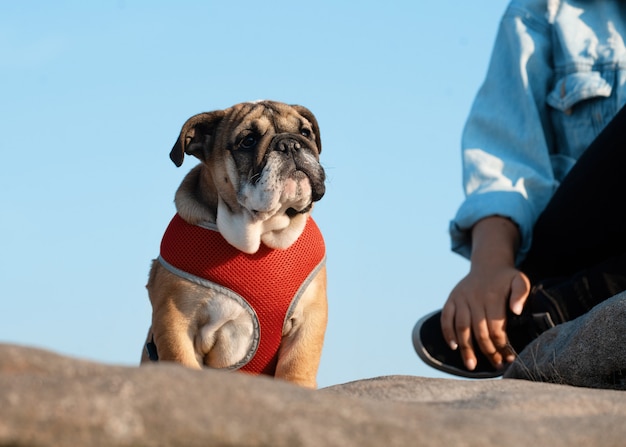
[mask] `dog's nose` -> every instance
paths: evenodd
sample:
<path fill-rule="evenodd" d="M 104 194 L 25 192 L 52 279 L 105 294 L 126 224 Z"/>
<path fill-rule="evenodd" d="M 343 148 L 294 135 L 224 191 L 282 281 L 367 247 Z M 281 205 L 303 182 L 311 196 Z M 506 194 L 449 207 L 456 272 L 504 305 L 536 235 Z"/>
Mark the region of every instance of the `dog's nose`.
<path fill-rule="evenodd" d="M 302 147 L 301 143 L 294 139 L 290 138 L 282 138 L 276 146 L 276 150 L 287 153 L 288 152 L 299 151 Z"/>

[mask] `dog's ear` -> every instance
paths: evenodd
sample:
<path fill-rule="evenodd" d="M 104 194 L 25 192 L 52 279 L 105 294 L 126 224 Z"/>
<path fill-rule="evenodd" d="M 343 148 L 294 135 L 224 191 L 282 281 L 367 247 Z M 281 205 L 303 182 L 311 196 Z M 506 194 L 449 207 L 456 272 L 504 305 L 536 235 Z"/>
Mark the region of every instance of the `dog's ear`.
<path fill-rule="evenodd" d="M 297 105 L 292 105 L 292 107 L 298 111 L 298 113 L 308 120 L 312 124 L 314 133 L 316 137 L 316 141 L 319 153 L 321 153 L 322 147 L 320 132 L 319 126 L 317 120 L 314 115 L 310 110 L 303 106 Z"/>
<path fill-rule="evenodd" d="M 210 146 L 212 145 L 214 133 L 216 128 L 226 114 L 224 110 L 215 111 L 197 114 L 188 119 L 183 126 L 178 138 L 170 153 L 170 158 L 178 168 L 182 165 L 185 153 L 186 154 L 195 156 L 205 162 Z"/>

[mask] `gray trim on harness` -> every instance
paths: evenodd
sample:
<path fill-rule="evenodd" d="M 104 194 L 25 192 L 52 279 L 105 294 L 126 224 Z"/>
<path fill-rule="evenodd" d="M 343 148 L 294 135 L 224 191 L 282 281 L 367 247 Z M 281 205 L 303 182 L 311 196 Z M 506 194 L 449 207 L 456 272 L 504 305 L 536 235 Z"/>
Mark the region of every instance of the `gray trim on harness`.
<path fill-rule="evenodd" d="M 205 220 L 195 225 L 201 227 L 203 227 L 202 228 L 214 231 L 219 232 L 219 230 L 217 224 L 213 222 L 206 220 Z"/>
<path fill-rule="evenodd" d="M 286 322 L 290 319 L 294 311 L 294 310 L 303 294 L 306 289 L 321 269 L 326 263 L 326 256 L 325 254 L 320 262 L 310 273 L 306 278 L 299 288 L 291 302 L 286 314 L 283 325 L 284 328 Z"/>

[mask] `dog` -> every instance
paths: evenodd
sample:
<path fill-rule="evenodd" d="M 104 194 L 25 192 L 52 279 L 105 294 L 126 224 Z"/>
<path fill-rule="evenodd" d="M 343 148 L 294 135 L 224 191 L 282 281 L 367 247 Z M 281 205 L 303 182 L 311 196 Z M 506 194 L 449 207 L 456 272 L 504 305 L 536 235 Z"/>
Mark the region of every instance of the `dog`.
<path fill-rule="evenodd" d="M 321 144 L 319 127 L 315 116 L 306 107 L 271 101 L 259 101 L 238 104 L 226 109 L 194 115 L 185 122 L 169 157 L 178 168 L 188 154 L 201 161 L 184 178 L 175 195 L 176 213 L 162 238 L 160 256 L 152 262 L 147 288 L 152 308 L 152 322 L 141 358 L 142 364 L 157 360 L 175 362 L 196 369 L 208 367 L 268 375 L 310 388 L 315 388 L 328 317 L 324 239 L 310 215 L 314 204 L 325 194 L 325 172 L 320 163 Z"/>

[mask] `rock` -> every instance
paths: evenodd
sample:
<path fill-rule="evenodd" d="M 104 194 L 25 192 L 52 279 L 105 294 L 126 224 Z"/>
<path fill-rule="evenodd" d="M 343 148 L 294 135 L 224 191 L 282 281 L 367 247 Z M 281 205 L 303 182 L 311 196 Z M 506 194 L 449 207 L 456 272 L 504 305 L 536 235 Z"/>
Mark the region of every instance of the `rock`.
<path fill-rule="evenodd" d="M 626 390 L 626 292 L 622 292 L 614 297 L 598 305 L 586 314 L 574 320 L 557 326 L 544 333 L 525 348 L 506 372 L 505 377 L 572 385 L 583 387 Z"/>
<path fill-rule="evenodd" d="M 459 446 L 546 445 L 557 446 L 622 445 L 626 436 L 626 399 L 621 391 L 589 389 L 509 379 L 476 381 L 394 376 L 363 380 L 314 391 L 268 378 L 210 370 L 196 371 L 165 363 L 140 367 L 123 367 L 99 364 L 65 357 L 46 351 L 9 345 L 0 345 L 0 446 L 269 446 L 273 447 L 292 446 Z"/>

